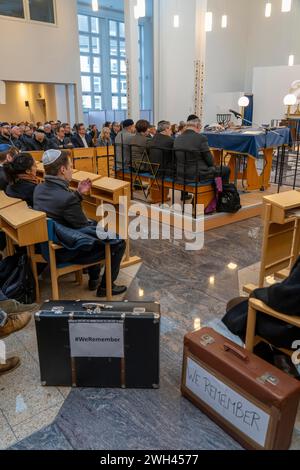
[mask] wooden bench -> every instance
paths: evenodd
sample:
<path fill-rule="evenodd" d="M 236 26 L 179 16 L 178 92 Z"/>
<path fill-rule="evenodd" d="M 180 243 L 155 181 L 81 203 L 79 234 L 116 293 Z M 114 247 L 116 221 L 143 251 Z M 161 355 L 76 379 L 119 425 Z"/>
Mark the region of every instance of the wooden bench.
<path fill-rule="evenodd" d="M 197 204 L 203 204 L 206 209 L 215 197 L 215 192 L 214 187 L 212 183 L 206 183 L 197 186 L 188 184 L 174 183 L 169 179 L 163 181 L 159 178 L 156 178 L 156 182 L 154 182 L 150 191 L 150 203 L 157 203 L 162 202 L 162 188 L 164 188 L 164 202 L 166 202 L 168 198 L 169 190 L 180 191 L 185 191 L 194 195 L 195 197 L 197 193 Z M 137 175 L 124 172 L 124 180 L 132 183 L 136 182 L 140 180 L 144 183 L 149 185 L 153 182 L 153 178 L 143 175 Z M 123 170 L 117 172 L 117 178 L 123 180 Z"/>
<path fill-rule="evenodd" d="M 96 150 L 96 172 L 100 175 L 104 177 L 114 177 L 115 175 L 114 167 L 115 163 L 114 154 L 114 146 L 109 146 L 107 147 L 98 147 L 94 150 Z"/>

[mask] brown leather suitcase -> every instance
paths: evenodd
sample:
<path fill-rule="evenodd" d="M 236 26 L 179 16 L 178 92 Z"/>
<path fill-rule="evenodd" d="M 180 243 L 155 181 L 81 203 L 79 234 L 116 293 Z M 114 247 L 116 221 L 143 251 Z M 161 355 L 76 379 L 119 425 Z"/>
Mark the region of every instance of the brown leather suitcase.
<path fill-rule="evenodd" d="M 290 447 L 300 396 L 300 383 L 296 380 L 253 354 L 248 352 L 209 328 L 205 328 L 186 335 L 184 341 L 184 352 L 181 394 L 191 401 L 247 449 L 272 450 L 286 450 Z"/>

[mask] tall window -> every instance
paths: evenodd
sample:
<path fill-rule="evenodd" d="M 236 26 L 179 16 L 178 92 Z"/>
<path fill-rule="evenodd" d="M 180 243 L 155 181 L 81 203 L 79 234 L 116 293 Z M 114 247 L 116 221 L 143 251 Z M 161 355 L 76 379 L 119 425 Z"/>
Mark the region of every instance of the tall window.
<path fill-rule="evenodd" d="M 140 105 L 141 117 L 150 120 L 148 121 L 153 121 L 153 51 L 153 0 L 146 0 L 146 16 L 139 19 L 139 73 L 140 85 L 139 89 L 140 99 Z"/>
<path fill-rule="evenodd" d="M 125 25 L 123 21 L 115 20 L 80 14 L 78 16 L 81 72 L 82 92 L 83 108 L 84 112 L 104 110 L 127 110 L 127 105 L 126 54 L 125 45 Z"/>
<path fill-rule="evenodd" d="M 18 18 L 48 23 L 55 23 L 54 0 L 0 0 L 0 15 L 8 16 Z"/>
<path fill-rule="evenodd" d="M 109 33 L 110 55 L 111 93 L 112 91 L 112 110 L 127 110 L 127 92 L 126 69 L 125 33 L 125 26 L 123 22 L 109 20 Z"/>
<path fill-rule="evenodd" d="M 81 72 L 82 96 L 84 111 L 97 110 L 102 110 L 102 86 L 101 63 L 100 24 L 100 19 L 97 17 L 91 17 L 82 15 L 78 15 L 79 36 Z"/>

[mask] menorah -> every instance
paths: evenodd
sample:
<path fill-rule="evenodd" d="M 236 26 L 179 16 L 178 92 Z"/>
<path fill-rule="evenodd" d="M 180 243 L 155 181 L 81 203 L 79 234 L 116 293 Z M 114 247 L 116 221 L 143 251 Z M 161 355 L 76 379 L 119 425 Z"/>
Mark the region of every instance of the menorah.
<path fill-rule="evenodd" d="M 218 124 L 224 126 L 222 127 L 227 127 L 229 123 L 231 120 L 231 114 L 217 114 L 217 120 Z"/>

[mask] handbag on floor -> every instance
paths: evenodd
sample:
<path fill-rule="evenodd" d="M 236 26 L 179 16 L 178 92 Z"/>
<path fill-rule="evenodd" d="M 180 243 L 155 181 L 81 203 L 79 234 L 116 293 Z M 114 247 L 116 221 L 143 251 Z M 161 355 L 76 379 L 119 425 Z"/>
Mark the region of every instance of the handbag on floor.
<path fill-rule="evenodd" d="M 230 184 L 223 184 L 223 189 L 221 194 L 219 194 L 217 206 L 217 212 L 230 213 L 236 213 L 242 208 L 239 194 L 234 184 L 228 183 Z"/>
<path fill-rule="evenodd" d="M 4 295 L 9 299 L 14 299 L 23 304 L 30 304 L 36 302 L 36 289 L 35 282 L 28 256 L 25 254 L 20 253 L 6 258 L 0 263 L 1 276 L 0 277 L 1 289 Z"/>

